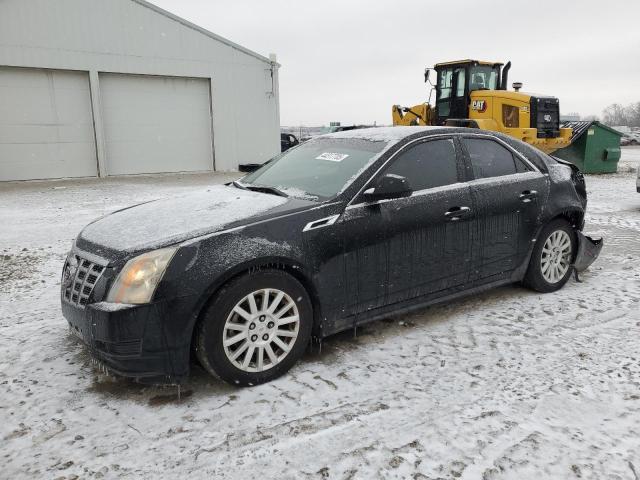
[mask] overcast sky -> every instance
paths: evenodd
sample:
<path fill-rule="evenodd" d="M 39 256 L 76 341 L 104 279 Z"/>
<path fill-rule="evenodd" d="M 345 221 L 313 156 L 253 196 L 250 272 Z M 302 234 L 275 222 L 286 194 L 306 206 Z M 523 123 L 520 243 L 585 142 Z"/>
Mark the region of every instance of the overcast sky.
<path fill-rule="evenodd" d="M 282 66 L 280 73 L 281 121 L 283 125 L 321 125 L 329 122 L 390 124 L 392 104 L 413 105 L 425 101 L 429 94 L 422 77 L 424 68 L 442 61 L 469 58 L 513 62 L 509 82 L 522 81 L 525 91 L 559 96 L 562 113 L 601 114 L 604 107 L 615 102 L 626 104 L 640 101 L 640 0 L 537 1 L 533 2 L 502 1 L 350 0 L 295 1 L 271 0 L 151 0 L 155 4 L 211 31 L 264 55 L 275 52 Z"/>

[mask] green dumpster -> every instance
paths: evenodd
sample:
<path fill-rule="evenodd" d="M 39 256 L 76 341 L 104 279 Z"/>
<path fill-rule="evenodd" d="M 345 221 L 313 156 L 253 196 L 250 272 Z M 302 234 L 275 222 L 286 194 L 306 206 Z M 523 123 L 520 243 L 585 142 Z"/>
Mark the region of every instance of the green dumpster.
<path fill-rule="evenodd" d="M 579 167 L 583 173 L 616 173 L 617 165 L 621 155 L 620 144 L 621 133 L 597 121 L 578 121 L 576 122 L 567 122 L 561 127 L 573 129 L 572 142 L 569 146 L 553 153 L 554 156 L 567 160 Z"/>

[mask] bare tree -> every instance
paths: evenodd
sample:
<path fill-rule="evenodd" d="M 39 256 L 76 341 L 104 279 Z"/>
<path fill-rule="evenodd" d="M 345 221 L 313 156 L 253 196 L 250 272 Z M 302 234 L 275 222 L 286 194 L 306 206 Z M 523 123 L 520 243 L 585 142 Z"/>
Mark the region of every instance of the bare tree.
<path fill-rule="evenodd" d="M 603 114 L 603 122 L 608 125 L 613 126 L 617 126 L 628 125 L 624 107 L 620 104 L 614 103 L 604 109 Z"/>
<path fill-rule="evenodd" d="M 608 125 L 613 126 L 619 126 L 640 127 L 640 102 L 636 102 L 625 106 L 618 104 L 613 104 L 605 108 L 603 112 L 603 122 Z"/>
<path fill-rule="evenodd" d="M 628 124 L 631 127 L 640 127 L 640 102 L 636 102 L 629 105 L 625 108 L 625 114 L 627 118 Z"/>

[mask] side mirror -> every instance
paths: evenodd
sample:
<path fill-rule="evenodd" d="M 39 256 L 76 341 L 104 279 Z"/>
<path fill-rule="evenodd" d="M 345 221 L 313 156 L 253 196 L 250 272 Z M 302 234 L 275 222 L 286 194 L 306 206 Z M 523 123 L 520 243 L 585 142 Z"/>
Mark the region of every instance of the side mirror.
<path fill-rule="evenodd" d="M 430 73 L 431 69 L 429 68 L 425 68 L 424 75 L 424 81 L 426 84 L 429 80 Z"/>
<path fill-rule="evenodd" d="M 363 192 L 363 194 L 367 201 L 372 201 L 384 199 L 391 199 L 411 196 L 412 190 L 407 179 L 401 176 L 393 174 L 385 174 L 376 181 L 373 187 L 369 188 Z"/>

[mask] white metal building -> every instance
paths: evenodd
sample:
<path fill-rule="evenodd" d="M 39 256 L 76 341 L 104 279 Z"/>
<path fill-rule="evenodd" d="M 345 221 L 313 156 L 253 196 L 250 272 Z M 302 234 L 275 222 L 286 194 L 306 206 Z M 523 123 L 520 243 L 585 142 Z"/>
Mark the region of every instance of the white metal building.
<path fill-rule="evenodd" d="M 280 151 L 279 122 L 278 67 L 274 57 L 266 58 L 190 23 L 142 0 L 0 0 L 0 181 L 51 178 L 237 169 L 239 164 L 264 162 Z"/>

